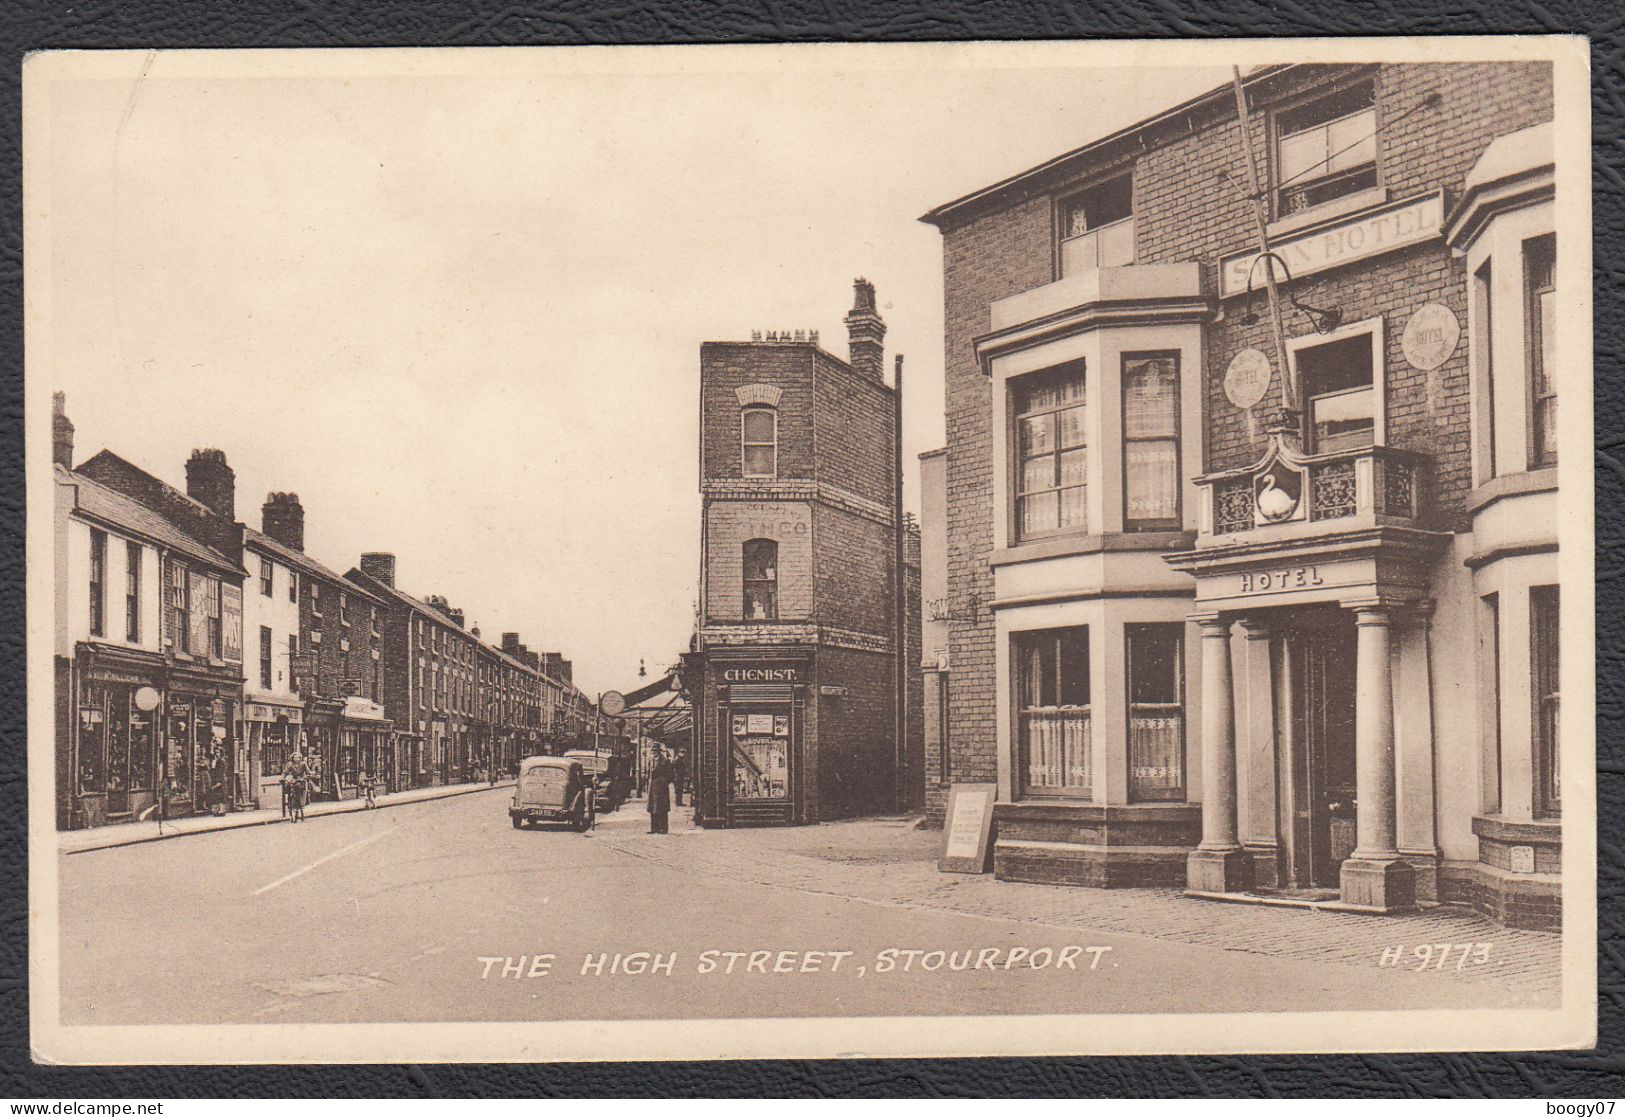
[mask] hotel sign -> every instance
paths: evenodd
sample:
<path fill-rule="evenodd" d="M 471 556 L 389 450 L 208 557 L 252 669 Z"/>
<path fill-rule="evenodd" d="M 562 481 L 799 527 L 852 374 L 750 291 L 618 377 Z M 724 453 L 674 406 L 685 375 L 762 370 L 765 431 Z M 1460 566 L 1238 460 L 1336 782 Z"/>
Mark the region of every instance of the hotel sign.
<path fill-rule="evenodd" d="M 1297 236 L 1285 238 L 1270 246 L 1284 259 L 1294 279 L 1427 241 L 1440 235 L 1445 211 L 1442 190 L 1408 201 L 1386 206 L 1340 223 Z M 1221 260 L 1221 296 L 1228 297 L 1247 292 L 1249 272 L 1260 254 L 1253 251 Z M 1264 281 L 1261 268 L 1253 284 L 1259 288 Z"/>

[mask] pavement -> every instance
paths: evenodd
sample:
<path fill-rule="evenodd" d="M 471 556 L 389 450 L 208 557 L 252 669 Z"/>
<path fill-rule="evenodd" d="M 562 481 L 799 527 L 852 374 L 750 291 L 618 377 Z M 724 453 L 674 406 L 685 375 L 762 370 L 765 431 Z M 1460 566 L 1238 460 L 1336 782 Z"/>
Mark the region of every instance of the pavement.
<path fill-rule="evenodd" d="M 242 828 L 292 822 L 279 808 L 229 812 L 222 815 L 203 814 L 162 822 L 152 820 L 57 832 L 59 853 L 77 853 Z M 494 786 L 512 786 L 509 778 L 492 785 L 484 782 L 426 787 L 375 796 L 373 808 L 363 799 L 314 802 L 306 807 L 306 821 L 324 816 L 405 805 L 487 790 Z"/>
<path fill-rule="evenodd" d="M 1558 936 L 1508 930 L 1453 910 L 1386 918 L 1208 903 L 1157 890 L 1107 891 L 1013 884 L 935 871 L 937 833 L 913 829 L 910 820 L 866 820 L 797 829 L 701 831 L 684 810 L 673 813 L 671 834 L 651 836 L 639 801 L 601 818 L 591 833 L 511 828 L 505 790 L 469 784 L 463 794 L 404 802 L 396 810 L 338 811 L 304 825 L 249 826 L 59 856 L 61 1003 L 64 1024 L 347 1022 L 759 1017 L 985 1013 L 1182 1012 L 1509 1007 L 1555 1005 Z M 1490 944 L 1486 960 L 1439 968 L 1380 964 L 1384 951 L 1424 944 Z"/>

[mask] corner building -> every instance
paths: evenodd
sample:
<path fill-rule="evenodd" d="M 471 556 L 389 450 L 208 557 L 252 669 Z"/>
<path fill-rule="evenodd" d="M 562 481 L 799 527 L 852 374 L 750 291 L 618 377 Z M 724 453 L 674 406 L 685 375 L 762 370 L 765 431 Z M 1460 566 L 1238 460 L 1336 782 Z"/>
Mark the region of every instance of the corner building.
<path fill-rule="evenodd" d="M 882 378 L 884 324 L 876 311 L 873 285 L 859 279 L 848 323 L 851 360 L 842 360 L 820 349 L 816 333 L 708 343 L 701 348 L 702 592 L 695 650 L 685 657 L 684 675 L 695 704 L 697 809 L 703 826 L 798 824 L 895 809 L 913 752 L 898 746 L 897 554 L 914 604 L 902 612 L 914 624 L 905 688 L 918 688 L 918 532 L 896 519 L 897 469 L 895 394 Z"/>
<path fill-rule="evenodd" d="M 1307 898 L 1380 913 L 1431 901 L 1464 902 L 1514 926 L 1556 927 L 1560 909 L 1554 315 L 1556 254 L 1549 65 L 1285 65 L 1258 70 L 1245 79 L 1250 135 L 1277 271 L 1295 408 L 1283 396 L 1233 89 L 1227 86 L 930 212 L 945 245 L 950 658 L 948 764 L 955 781 L 997 781 L 995 872 L 1003 879 L 1100 886 L 1175 885 L 1199 895 Z M 939 778 L 929 788 L 939 815 L 948 784 Z"/>

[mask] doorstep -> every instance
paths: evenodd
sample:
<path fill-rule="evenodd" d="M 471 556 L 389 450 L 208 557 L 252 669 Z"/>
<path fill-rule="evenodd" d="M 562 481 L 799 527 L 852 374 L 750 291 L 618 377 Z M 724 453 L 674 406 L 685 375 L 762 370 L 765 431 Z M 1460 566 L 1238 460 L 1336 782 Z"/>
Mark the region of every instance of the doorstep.
<path fill-rule="evenodd" d="M 1187 898 L 1238 904 L 1374 915 L 1407 914 L 1402 911 L 1393 911 L 1345 902 L 1340 899 L 1313 899 L 1282 894 L 1251 892 L 1224 892 L 1193 890 L 1185 890 L 1182 894 Z M 1427 911 L 1440 907 L 1437 903 L 1418 902 L 1412 911 Z"/>

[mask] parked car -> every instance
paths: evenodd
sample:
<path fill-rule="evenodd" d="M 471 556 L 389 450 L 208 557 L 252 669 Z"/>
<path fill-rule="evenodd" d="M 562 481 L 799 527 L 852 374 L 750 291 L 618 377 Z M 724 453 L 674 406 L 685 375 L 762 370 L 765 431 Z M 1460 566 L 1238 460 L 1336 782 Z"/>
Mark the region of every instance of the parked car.
<path fill-rule="evenodd" d="M 592 827 L 596 813 L 593 779 L 578 761 L 567 757 L 535 756 L 521 760 L 509 813 L 515 829 L 547 823 L 564 823 L 583 833 Z"/>
<path fill-rule="evenodd" d="M 606 751 L 574 750 L 565 753 L 563 758 L 579 762 L 592 780 L 595 790 L 595 806 L 601 812 L 615 811 L 630 795 L 630 777 L 626 758 Z"/>

